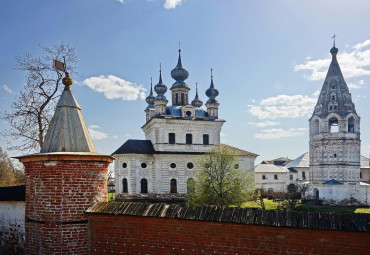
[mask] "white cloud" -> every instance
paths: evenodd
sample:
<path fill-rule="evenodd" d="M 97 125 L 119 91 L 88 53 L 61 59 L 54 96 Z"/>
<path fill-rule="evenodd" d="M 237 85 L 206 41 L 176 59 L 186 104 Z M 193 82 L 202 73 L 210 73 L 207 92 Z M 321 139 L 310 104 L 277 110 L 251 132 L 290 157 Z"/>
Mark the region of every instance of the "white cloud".
<path fill-rule="evenodd" d="M 119 137 L 117 135 L 113 135 L 113 138 L 116 139 Z"/>
<path fill-rule="evenodd" d="M 12 93 L 13 93 L 12 89 L 10 89 L 7 85 L 3 84 L 5 85 L 2 85 L 2 88 L 7 92 L 11 94 Z"/>
<path fill-rule="evenodd" d="M 281 128 L 277 129 L 265 129 L 260 131 L 260 133 L 258 133 L 254 134 L 254 137 L 258 139 L 277 139 L 286 137 L 299 136 L 304 135 L 304 130 L 305 132 L 306 128 L 291 128 L 288 130 L 284 130 Z"/>
<path fill-rule="evenodd" d="M 337 58 L 339 62 L 342 72 L 345 78 L 350 78 L 370 75 L 370 70 L 368 70 L 370 66 L 370 40 L 367 40 L 352 47 L 349 52 L 343 51 L 343 53 L 339 52 Z M 329 65 L 331 61 L 331 57 L 326 58 L 314 60 L 308 59 L 302 64 L 295 65 L 294 70 L 297 71 L 301 70 L 305 70 L 310 72 L 310 74 L 305 74 L 304 77 L 310 80 L 321 80 L 325 78 Z"/>
<path fill-rule="evenodd" d="M 270 126 L 280 125 L 280 123 L 271 121 L 268 121 L 264 122 L 250 122 L 247 124 L 255 125 L 255 126 L 264 128 Z"/>
<path fill-rule="evenodd" d="M 171 9 L 175 8 L 179 5 L 181 5 L 182 1 L 183 0 L 165 0 L 165 4 L 164 2 L 163 7 L 166 9 Z"/>
<path fill-rule="evenodd" d="M 350 83 L 348 82 L 347 84 L 349 89 L 351 90 L 355 89 L 364 88 L 364 84 L 365 84 L 364 80 L 361 80 L 356 83 Z"/>
<path fill-rule="evenodd" d="M 118 2 L 122 4 L 124 3 L 124 0 L 115 0 Z"/>
<path fill-rule="evenodd" d="M 274 97 L 270 97 L 262 100 L 256 105 L 248 104 L 248 112 L 260 119 L 274 119 L 282 117 L 289 118 L 293 118 L 306 117 L 312 113 L 318 97 L 313 97 L 302 95 L 291 95 L 293 96 L 285 95 L 279 95 Z"/>
<path fill-rule="evenodd" d="M 92 139 L 95 140 L 100 140 L 105 139 L 109 136 L 107 134 L 100 131 L 94 130 L 101 128 L 97 125 L 90 125 L 88 128 Z"/>
<path fill-rule="evenodd" d="M 103 76 L 105 75 L 101 75 L 97 77 L 91 77 L 84 80 L 83 83 L 92 89 L 100 93 L 103 93 L 107 99 L 115 99 L 120 98 L 123 100 L 130 100 L 145 99 L 145 93 L 146 89 L 142 85 L 138 85 L 120 78 L 113 75 Z"/>

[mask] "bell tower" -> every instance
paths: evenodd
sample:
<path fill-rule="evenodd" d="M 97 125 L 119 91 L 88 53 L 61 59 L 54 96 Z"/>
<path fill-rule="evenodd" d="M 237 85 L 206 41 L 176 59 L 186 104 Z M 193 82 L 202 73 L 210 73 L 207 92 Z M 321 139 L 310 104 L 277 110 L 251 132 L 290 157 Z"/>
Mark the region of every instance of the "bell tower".
<path fill-rule="evenodd" d="M 310 176 L 311 185 L 334 184 L 345 184 L 360 185 L 360 148 L 361 144 L 360 135 L 360 118 L 357 113 L 350 93 L 339 66 L 337 59 L 338 48 L 334 44 L 330 51 L 332 58 L 324 83 L 312 116 L 309 121 L 309 126 Z"/>

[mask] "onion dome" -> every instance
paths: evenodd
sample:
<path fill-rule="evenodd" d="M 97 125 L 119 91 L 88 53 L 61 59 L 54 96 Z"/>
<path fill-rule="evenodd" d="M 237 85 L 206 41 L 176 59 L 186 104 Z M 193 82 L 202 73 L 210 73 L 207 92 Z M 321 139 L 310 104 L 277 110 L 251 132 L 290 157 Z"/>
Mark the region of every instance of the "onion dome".
<path fill-rule="evenodd" d="M 198 95 L 197 82 L 196 85 L 196 92 L 195 99 L 190 103 L 195 107 L 200 107 L 204 104 L 203 103 L 199 98 Z"/>
<path fill-rule="evenodd" d="M 148 104 L 147 109 L 152 108 L 154 108 L 154 103 L 155 97 L 153 96 L 152 81 L 152 77 L 151 80 L 151 86 L 150 93 L 148 97 L 146 97 L 146 101 Z"/>
<path fill-rule="evenodd" d="M 207 103 L 217 103 L 217 100 L 215 98 L 219 95 L 219 91 L 215 88 L 214 89 L 213 77 L 212 73 L 213 69 L 211 69 L 211 84 L 209 88 L 207 89 L 205 93 L 208 98 L 209 96 L 209 101 L 208 99 Z"/>
<path fill-rule="evenodd" d="M 177 66 L 171 71 L 171 77 L 176 81 L 172 86 L 172 87 L 183 86 L 187 86 L 184 80 L 188 79 L 189 73 L 182 65 L 181 58 L 181 49 L 179 49 L 179 54 Z"/>
<path fill-rule="evenodd" d="M 161 65 L 160 68 L 160 74 L 159 81 L 157 85 L 155 85 L 154 89 L 157 94 L 159 94 L 154 98 L 157 99 L 165 99 L 167 98 L 163 95 L 165 94 L 167 90 L 167 86 L 162 82 L 161 71 Z"/>
<path fill-rule="evenodd" d="M 332 54 L 337 54 L 338 52 L 338 48 L 337 48 L 334 46 L 333 46 L 330 51 L 331 54 L 334 55 Z"/>

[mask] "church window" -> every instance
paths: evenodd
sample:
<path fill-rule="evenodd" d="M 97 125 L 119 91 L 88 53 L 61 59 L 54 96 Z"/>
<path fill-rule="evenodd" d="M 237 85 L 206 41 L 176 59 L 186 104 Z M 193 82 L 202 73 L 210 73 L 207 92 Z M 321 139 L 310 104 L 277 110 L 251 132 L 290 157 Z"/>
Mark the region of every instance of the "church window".
<path fill-rule="evenodd" d="M 337 106 L 335 104 L 334 109 L 335 110 L 337 110 Z"/>
<path fill-rule="evenodd" d="M 239 168 L 239 164 L 235 164 L 234 167 L 234 169 L 238 169 Z"/>
<path fill-rule="evenodd" d="M 178 93 L 176 93 L 175 96 L 176 100 L 175 98 L 175 104 L 178 105 Z"/>
<path fill-rule="evenodd" d="M 146 168 L 147 166 L 147 164 L 146 163 L 142 163 L 141 166 L 142 168 Z"/>
<path fill-rule="evenodd" d="M 205 145 L 209 145 L 209 135 L 207 134 L 203 134 L 203 144 Z"/>
<path fill-rule="evenodd" d="M 335 85 L 332 85 L 332 89 L 335 89 Z"/>
<path fill-rule="evenodd" d="M 187 168 L 189 169 L 193 169 L 194 165 L 192 162 L 188 162 L 190 163 L 187 163 Z"/>
<path fill-rule="evenodd" d="M 176 168 L 176 164 L 175 163 L 171 163 L 170 166 L 172 169 Z"/>
<path fill-rule="evenodd" d="M 339 132 L 338 119 L 334 117 L 333 116 L 330 120 L 329 118 L 329 132 L 332 133 Z"/>
<path fill-rule="evenodd" d="M 266 176 L 264 175 L 262 175 L 262 179 L 265 180 L 266 178 Z"/>
<path fill-rule="evenodd" d="M 354 133 L 355 131 L 354 123 L 354 119 L 352 116 L 350 119 L 349 117 L 348 124 L 348 132 L 350 133 Z"/>
<path fill-rule="evenodd" d="M 141 184 L 141 193 L 145 194 L 148 193 L 148 184 L 147 179 L 143 178 L 143 180 L 142 178 L 140 182 Z"/>
<path fill-rule="evenodd" d="M 175 133 L 169 133 L 169 144 L 175 144 Z"/>
<path fill-rule="evenodd" d="M 362 178 L 362 173 L 360 171 L 360 178 Z"/>
<path fill-rule="evenodd" d="M 127 168 L 127 163 L 123 163 L 122 166 L 123 168 Z"/>
<path fill-rule="evenodd" d="M 186 134 L 186 144 L 192 144 L 192 134 Z"/>
<path fill-rule="evenodd" d="M 181 104 L 184 105 L 185 105 L 185 97 L 184 93 L 181 93 Z"/>
<path fill-rule="evenodd" d="M 186 114 L 189 118 L 192 114 L 191 111 L 186 111 Z"/>
<path fill-rule="evenodd" d="M 335 95 L 332 95 L 332 100 L 335 100 Z"/>
<path fill-rule="evenodd" d="M 306 174 L 304 170 L 302 173 L 302 179 L 305 180 L 306 178 Z"/>
<path fill-rule="evenodd" d="M 277 180 L 278 180 L 278 175 L 274 175 L 274 179 Z"/>
<path fill-rule="evenodd" d="M 293 180 L 293 175 L 289 175 L 289 180 Z"/>
<path fill-rule="evenodd" d="M 126 178 L 125 177 L 122 181 L 122 188 L 123 186 L 122 191 L 124 193 L 128 193 L 128 183 Z"/>
<path fill-rule="evenodd" d="M 334 158 L 338 157 L 337 156 L 337 154 L 334 154 Z"/>
<path fill-rule="evenodd" d="M 187 194 L 192 194 L 194 192 L 195 186 L 195 182 L 193 178 L 188 178 L 187 181 Z"/>
<path fill-rule="evenodd" d="M 170 192 L 173 193 L 177 193 L 177 183 L 176 179 L 171 179 L 170 186 Z"/>

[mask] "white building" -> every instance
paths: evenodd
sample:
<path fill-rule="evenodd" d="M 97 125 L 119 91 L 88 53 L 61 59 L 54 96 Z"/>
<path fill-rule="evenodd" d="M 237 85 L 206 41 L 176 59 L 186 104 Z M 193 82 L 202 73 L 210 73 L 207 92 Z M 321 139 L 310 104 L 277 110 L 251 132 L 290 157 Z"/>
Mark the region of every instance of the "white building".
<path fill-rule="evenodd" d="M 309 151 L 310 165 L 310 182 L 313 189 L 312 197 L 328 203 L 345 205 L 350 200 L 355 200 L 362 204 L 369 203 L 367 196 L 367 187 L 360 184 L 360 148 L 361 144 L 360 135 L 360 118 L 357 113 L 350 92 L 342 74 L 336 57 L 338 50 L 334 45 L 330 51 L 332 55 L 332 60 L 320 94 L 312 116 L 309 121 L 310 131 Z"/>
<path fill-rule="evenodd" d="M 167 105 L 168 101 L 165 96 L 168 87 L 162 82 L 161 70 L 158 84 L 153 87 L 158 96 L 154 97 L 152 87 L 146 101 L 148 105 L 145 110 L 146 123 L 141 127 L 145 134 L 146 140 L 128 140 L 112 154 L 116 158 L 115 167 L 116 193 L 126 193 L 130 194 L 149 193 L 163 194 L 168 193 L 187 193 L 187 183 L 192 180 L 196 169 L 195 164 L 196 158 L 214 146 L 220 146 L 220 132 L 225 121 L 218 118 L 218 110 L 219 104 L 216 98 L 220 92 L 214 86 L 212 72 L 210 86 L 205 92 L 208 98 L 206 105 L 206 110 L 202 109 L 203 102 L 199 98 L 197 88 L 194 100 L 189 105 L 189 94 L 190 88 L 185 82 L 190 73 L 182 66 L 181 57 L 181 49 L 179 53 L 177 66 L 171 72 L 171 76 L 175 81 L 171 88 L 172 105 Z M 239 157 L 239 162 L 234 166 L 246 170 L 254 168 L 254 160 L 259 155 L 229 146 Z"/>
<path fill-rule="evenodd" d="M 261 189 L 267 192 L 285 192 L 287 188 L 289 177 L 289 169 L 284 166 L 280 166 L 272 164 L 260 164 L 255 167 L 254 175 L 255 173 L 255 184 L 256 188 Z"/>

